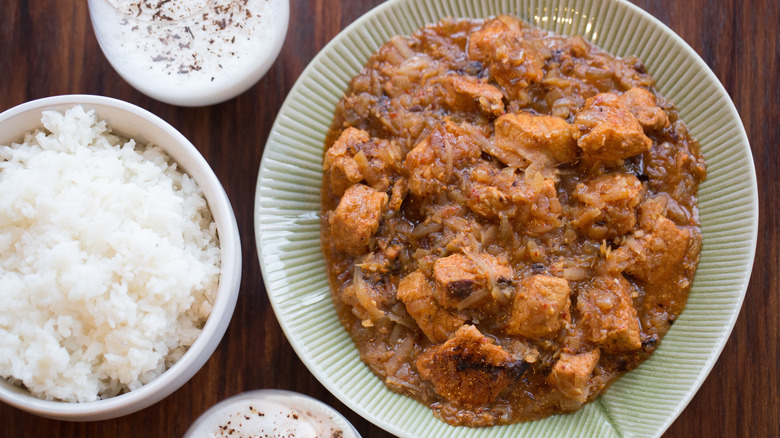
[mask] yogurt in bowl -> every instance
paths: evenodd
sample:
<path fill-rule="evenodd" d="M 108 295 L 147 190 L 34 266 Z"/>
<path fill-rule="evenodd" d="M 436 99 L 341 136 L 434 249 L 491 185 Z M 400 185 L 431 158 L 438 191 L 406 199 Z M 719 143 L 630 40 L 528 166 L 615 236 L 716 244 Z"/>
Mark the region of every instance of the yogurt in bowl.
<path fill-rule="evenodd" d="M 94 31 L 103 53 L 116 71 L 132 86 L 148 96 L 167 103 L 184 106 L 203 106 L 218 103 L 234 97 L 250 88 L 267 72 L 280 52 L 286 34 L 289 18 L 289 0 L 174 0 L 163 2 L 144 0 L 88 0 L 89 8 Z"/>
<path fill-rule="evenodd" d="M 278 390 L 254 390 L 231 397 L 215 405 L 200 416 L 185 434 L 185 438 L 227 437 L 246 436 L 270 436 L 310 438 L 360 438 L 359 434 L 347 420 L 331 407 L 311 397 L 290 391 Z"/>

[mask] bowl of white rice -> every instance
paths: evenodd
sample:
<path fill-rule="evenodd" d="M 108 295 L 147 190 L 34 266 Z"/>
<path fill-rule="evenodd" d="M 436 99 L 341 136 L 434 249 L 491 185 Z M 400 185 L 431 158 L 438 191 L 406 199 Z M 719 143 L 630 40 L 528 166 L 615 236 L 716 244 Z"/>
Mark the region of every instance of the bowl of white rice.
<path fill-rule="evenodd" d="M 220 343 L 235 308 L 241 277 L 241 251 L 236 219 L 224 189 L 204 158 L 182 134 L 157 116 L 132 104 L 101 96 L 71 95 L 39 99 L 0 113 L 0 339 L 0 401 L 41 416 L 71 421 L 95 421 L 130 414 L 156 403 L 182 386 L 202 367 Z"/>

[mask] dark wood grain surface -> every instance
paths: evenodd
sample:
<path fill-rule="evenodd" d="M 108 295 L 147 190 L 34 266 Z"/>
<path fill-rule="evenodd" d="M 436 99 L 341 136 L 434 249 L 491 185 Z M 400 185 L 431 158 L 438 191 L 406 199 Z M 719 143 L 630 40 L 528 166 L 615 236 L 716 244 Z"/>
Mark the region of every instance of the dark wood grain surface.
<path fill-rule="evenodd" d="M 281 55 L 266 76 L 245 94 L 222 104 L 203 108 L 183 108 L 165 104 L 142 95 L 121 79 L 104 58 L 93 34 L 85 0 L 0 0 L 0 111 L 39 97 L 73 93 L 106 95 L 134 103 L 162 117 L 189 138 L 207 159 L 224 185 L 235 211 L 242 238 L 244 265 L 240 297 L 231 324 L 217 351 L 194 378 L 166 399 L 138 413 L 118 419 L 86 423 L 46 420 L 0 403 L 0 437 L 179 437 L 204 410 L 226 397 L 251 389 L 276 388 L 298 391 L 321 399 L 343 413 L 365 438 L 390 436 L 349 410 L 320 385 L 295 354 L 279 326 L 267 298 L 255 248 L 253 228 L 253 201 L 258 168 L 270 127 L 288 91 L 314 55 L 343 28 L 377 4 L 379 0 L 291 0 L 291 23 Z M 632 0 L 673 29 L 699 53 L 725 86 L 744 122 L 755 159 L 760 193 L 760 226 L 755 266 L 746 299 L 734 330 L 714 369 L 687 408 L 667 431 L 667 437 L 780 437 L 779 343 L 780 287 L 780 193 L 777 173 L 780 169 L 780 101 L 779 34 L 780 10 L 777 0 Z"/>

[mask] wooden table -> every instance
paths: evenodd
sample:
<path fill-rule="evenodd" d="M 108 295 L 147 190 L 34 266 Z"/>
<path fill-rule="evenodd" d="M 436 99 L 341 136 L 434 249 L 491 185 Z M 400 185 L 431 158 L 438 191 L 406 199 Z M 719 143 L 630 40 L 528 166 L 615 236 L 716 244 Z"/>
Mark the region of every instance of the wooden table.
<path fill-rule="evenodd" d="M 223 104 L 202 108 L 183 108 L 160 103 L 137 92 L 117 75 L 103 56 L 93 34 L 85 0 L 1 0 L 0 5 L 0 111 L 35 98 L 61 94 L 86 93 L 120 98 L 145 108 L 167 120 L 195 144 L 216 171 L 233 204 L 243 242 L 244 269 L 239 301 L 228 331 L 214 355 L 194 378 L 168 398 L 138 413 L 114 420 L 88 423 L 64 422 L 42 419 L 0 402 L 0 436 L 17 437 L 138 437 L 180 437 L 197 416 L 218 401 L 243 391 L 262 388 L 279 388 L 297 391 L 319 398 L 344 413 L 364 437 L 382 437 L 390 435 L 353 413 L 321 386 L 294 353 L 277 322 L 266 295 L 254 243 L 253 208 L 257 172 L 269 130 L 286 95 L 308 62 L 332 37 L 380 0 L 292 0 L 291 23 L 282 53 L 268 74 L 248 92 Z M 751 284 L 736 326 L 716 366 L 699 391 L 665 436 L 676 437 L 780 437 L 780 394 L 778 377 L 780 290 L 780 186 L 777 174 L 780 169 L 780 124 L 777 119 L 780 113 L 778 28 L 780 9 L 776 0 L 698 0 L 632 0 L 673 29 L 699 53 L 723 83 L 741 115 L 751 143 L 758 174 L 761 206 L 758 246 Z"/>

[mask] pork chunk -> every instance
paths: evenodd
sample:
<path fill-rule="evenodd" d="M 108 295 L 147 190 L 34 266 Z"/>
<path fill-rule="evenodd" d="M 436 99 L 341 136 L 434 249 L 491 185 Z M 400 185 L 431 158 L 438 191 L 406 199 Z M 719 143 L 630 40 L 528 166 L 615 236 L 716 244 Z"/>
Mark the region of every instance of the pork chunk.
<path fill-rule="evenodd" d="M 649 150 L 652 145 L 651 139 L 646 136 L 642 126 L 633 113 L 623 105 L 615 93 L 601 93 L 586 100 L 584 107 L 576 116 L 574 122 L 575 128 L 573 132 L 578 145 L 582 151 L 583 157 L 589 160 L 600 161 L 609 164 L 621 163 L 625 159 Z"/>
<path fill-rule="evenodd" d="M 437 394 L 458 406 L 469 408 L 480 406 L 492 402 L 511 382 L 513 377 L 511 356 L 499 346 L 492 343 L 490 339 L 482 335 L 478 329 L 471 325 L 464 325 L 445 343 L 426 349 L 419 357 L 416 364 L 422 378 L 431 382 Z"/>
<path fill-rule="evenodd" d="M 691 234 L 689 230 L 678 226 L 666 217 L 660 216 L 657 221 L 652 231 L 635 239 L 640 245 L 628 244 L 626 248 L 635 252 L 639 250 L 635 258 L 636 262 L 628 266 L 624 272 L 646 282 L 652 279 L 658 279 L 666 277 L 677 268 L 684 258 L 690 246 L 691 240 Z"/>
<path fill-rule="evenodd" d="M 337 207 L 329 216 L 330 234 L 330 243 L 332 248 L 353 255 L 360 255 L 368 250 L 371 238 L 378 230 L 381 217 L 388 201 L 387 193 L 377 191 L 362 184 L 355 184 L 346 190 Z"/>
<path fill-rule="evenodd" d="M 506 92 L 509 98 L 515 99 L 521 91 L 529 85 L 540 80 L 543 76 L 544 59 L 535 46 L 523 37 L 523 30 L 519 21 L 506 16 L 500 16 L 486 22 L 482 27 L 469 36 L 468 55 L 470 59 L 480 61 L 489 68 L 492 77 Z"/>
<path fill-rule="evenodd" d="M 508 166 L 524 169 L 533 162 L 537 162 L 547 167 L 574 161 L 577 153 L 577 144 L 573 138 L 571 125 L 561 118 L 547 115 L 534 115 L 524 112 L 506 114 L 498 118 L 495 122 L 495 136 L 485 147 L 485 152 L 495 157 Z"/>
<path fill-rule="evenodd" d="M 548 382 L 555 387 L 564 395 L 567 397 L 583 403 L 587 400 L 589 394 L 590 378 L 592 373 L 599 361 L 600 357 L 600 351 L 598 347 L 596 349 L 579 354 L 563 351 L 558 360 L 553 367 L 552 371 L 548 377 Z"/>
<path fill-rule="evenodd" d="M 619 104 L 630 111 L 637 119 L 646 132 L 658 131 L 669 126 L 670 123 L 667 114 L 656 103 L 656 96 L 646 89 L 634 87 L 625 92 L 618 98 Z"/>
<path fill-rule="evenodd" d="M 553 276 L 539 274 L 526 278 L 518 287 L 513 301 L 510 319 L 506 327 L 506 332 L 511 335 L 519 335 L 531 338 L 539 338 L 551 336 L 557 333 L 564 323 L 571 322 L 570 301 L 570 288 L 567 280 Z"/>
<path fill-rule="evenodd" d="M 574 206 L 570 211 L 570 223 L 583 234 L 595 240 L 611 239 L 627 233 L 633 229 L 637 223 L 636 207 L 640 204 L 642 193 L 642 184 L 634 175 L 621 173 L 615 173 L 606 175 L 578 184 L 573 191 Z"/>
<path fill-rule="evenodd" d="M 581 316 L 581 322 L 585 328 L 589 340 L 603 349 L 610 352 L 631 351 L 641 348 L 639 324 L 637 317 L 637 312 L 632 303 L 631 291 L 633 286 L 621 275 L 615 277 L 607 276 L 599 276 L 593 279 L 590 284 L 581 291 L 577 301 L 577 309 Z"/>
<path fill-rule="evenodd" d="M 466 204 L 472 211 L 485 218 L 495 220 L 504 214 L 522 226 L 522 232 L 531 235 L 541 235 L 559 226 L 562 209 L 556 190 L 556 177 L 548 170 L 527 171 L 523 173 L 516 173 L 512 168 L 499 169 L 488 164 L 474 166 L 470 173 L 470 181 L 466 195 Z"/>
<path fill-rule="evenodd" d="M 325 171 L 329 173 L 333 194 L 338 196 L 353 184 L 364 181 L 373 188 L 380 191 L 386 191 L 390 185 L 390 176 L 401 162 L 401 152 L 398 146 L 386 140 L 371 138 L 366 131 L 351 127 L 346 129 L 328 150 L 325 155 L 323 167 Z"/>
<path fill-rule="evenodd" d="M 404 166 L 409 176 L 408 181 L 408 187 L 413 194 L 422 197 L 438 193 L 446 187 L 453 179 L 455 170 L 466 164 L 475 162 L 481 154 L 481 149 L 477 142 L 485 141 L 484 135 L 475 128 L 467 124 L 460 125 L 448 120 L 439 125 L 407 154 L 404 162 Z"/>
<path fill-rule="evenodd" d="M 434 343 L 441 343 L 446 341 L 452 333 L 462 326 L 465 320 L 454 313 L 440 306 L 433 298 L 433 288 L 424 274 L 419 271 L 415 271 L 402 279 L 398 285 L 397 296 L 405 305 L 408 312 L 417 323 L 424 334 Z"/>
<path fill-rule="evenodd" d="M 640 223 L 641 229 L 625 239 L 619 247 L 607 254 L 605 268 L 611 272 L 624 272 L 646 283 L 650 282 L 661 284 L 669 277 L 683 268 L 682 263 L 692 244 L 694 237 L 689 229 L 678 226 L 664 215 L 666 203 L 666 196 L 657 196 L 645 200 L 640 206 Z"/>
<path fill-rule="evenodd" d="M 436 285 L 434 296 L 441 305 L 450 308 L 461 308 L 470 307 L 481 303 L 489 296 L 493 286 L 497 287 L 506 286 L 512 281 L 513 273 L 512 268 L 501 263 L 496 257 L 486 253 L 481 253 L 471 256 L 462 254 L 455 254 L 435 260 L 433 274 Z"/>
<path fill-rule="evenodd" d="M 478 79 L 472 76 L 465 76 L 452 74 L 443 77 L 440 82 L 443 87 L 445 92 L 444 101 L 449 107 L 456 110 L 471 111 L 478 109 L 484 113 L 498 116 L 504 113 L 503 93 L 496 87 Z"/>

